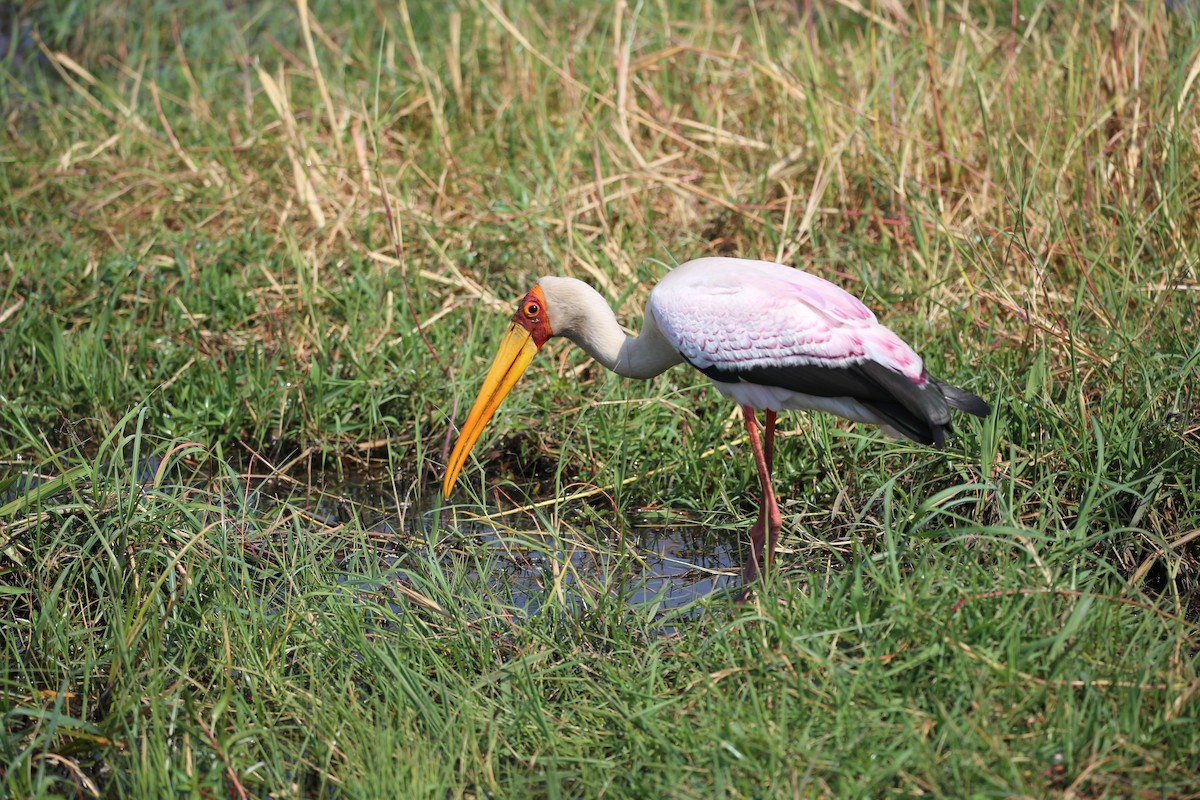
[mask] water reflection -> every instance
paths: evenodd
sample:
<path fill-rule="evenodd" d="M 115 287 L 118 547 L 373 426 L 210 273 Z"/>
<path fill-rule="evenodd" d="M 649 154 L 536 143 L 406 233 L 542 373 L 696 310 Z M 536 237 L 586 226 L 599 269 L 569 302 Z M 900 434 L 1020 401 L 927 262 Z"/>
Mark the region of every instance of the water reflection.
<path fill-rule="evenodd" d="M 735 568 L 738 556 L 728 540 L 699 528 L 647 528 L 630 532 L 623 541 L 598 543 L 557 537 L 540 531 L 516 532 L 477 528 L 471 533 L 479 546 L 488 549 L 495 563 L 501 566 L 504 587 L 516 607 L 534 612 L 552 592 L 560 589 L 583 596 L 618 593 L 628 605 L 652 605 L 665 610 L 683 607 L 720 589 L 733 588 L 739 578 Z"/>

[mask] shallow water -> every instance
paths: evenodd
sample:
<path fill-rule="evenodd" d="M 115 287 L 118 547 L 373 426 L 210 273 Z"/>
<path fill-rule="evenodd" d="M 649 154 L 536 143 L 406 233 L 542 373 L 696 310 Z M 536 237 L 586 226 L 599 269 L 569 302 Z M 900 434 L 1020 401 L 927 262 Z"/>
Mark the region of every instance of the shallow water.
<path fill-rule="evenodd" d="M 625 602 L 632 605 L 653 605 L 663 610 L 679 608 L 721 589 L 737 585 L 737 556 L 730 545 L 705 531 L 690 528 L 646 528 L 628 534 L 622 543 L 564 542 L 545 533 L 475 530 L 473 536 L 503 568 L 504 578 L 515 605 L 533 611 L 557 583 L 584 596 L 598 592 L 621 593 Z"/>
<path fill-rule="evenodd" d="M 336 485 L 330 482 L 309 494 L 307 502 L 299 501 L 295 485 L 284 491 L 289 505 L 303 505 L 317 524 L 339 525 L 355 517 L 368 530 L 381 538 L 380 559 L 385 566 L 397 566 L 397 580 L 405 580 L 403 551 L 427 553 L 432 546 L 446 565 L 457 559 L 476 565 L 470 575 L 488 583 L 489 592 L 510 609 L 535 612 L 554 591 L 585 602 L 599 594 L 620 595 L 625 604 L 653 606 L 663 611 L 680 608 L 717 591 L 735 588 L 740 580 L 740 553 L 737 539 L 727 531 L 717 533 L 700 526 L 628 526 L 619 535 L 605 517 L 606 531 L 596 534 L 584 519 L 558 525 L 559 534 L 540 529 L 534 519 L 516 514 L 491 522 L 471 515 L 466 509 L 441 508 L 420 513 L 410 505 L 397 502 L 387 481 L 369 480 L 359 475 Z M 269 491 L 259 494 L 259 511 L 269 504 Z"/>

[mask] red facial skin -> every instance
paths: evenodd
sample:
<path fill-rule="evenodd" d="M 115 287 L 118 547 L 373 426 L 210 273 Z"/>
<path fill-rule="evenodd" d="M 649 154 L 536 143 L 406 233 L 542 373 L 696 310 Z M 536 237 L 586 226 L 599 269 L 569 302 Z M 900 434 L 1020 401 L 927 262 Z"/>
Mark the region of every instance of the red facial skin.
<path fill-rule="evenodd" d="M 535 285 L 522 300 L 512 318 L 513 322 L 520 325 L 528 331 L 539 350 L 549 338 L 553 337 L 546 311 L 546 301 L 540 286 Z"/>

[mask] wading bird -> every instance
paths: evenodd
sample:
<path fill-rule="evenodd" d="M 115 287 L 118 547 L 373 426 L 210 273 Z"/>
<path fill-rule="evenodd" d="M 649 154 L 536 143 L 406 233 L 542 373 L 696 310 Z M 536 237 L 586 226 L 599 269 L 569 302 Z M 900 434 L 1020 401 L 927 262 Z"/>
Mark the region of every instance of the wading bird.
<path fill-rule="evenodd" d="M 741 406 L 762 490 L 759 514 L 750 534 L 750 550 L 742 573 L 747 586 L 757 577 L 765 546 L 765 567 L 770 570 L 782 520 L 771 482 L 776 418 L 778 411 L 810 409 L 880 426 L 890 435 L 940 447 L 951 428 L 950 407 L 984 418 L 991 412 L 984 399 L 928 375 L 919 356 L 854 296 L 826 280 L 777 263 L 714 257 L 690 261 L 669 272 L 650 293 L 639 337 L 626 336 L 604 298 L 586 283 L 566 277 L 543 277 L 521 301 L 465 423 L 448 464 L 442 491 L 448 497 L 481 431 L 545 342 L 556 335 L 573 341 L 606 368 L 627 378 L 648 379 L 685 360 L 710 378 L 719 392 Z M 755 412 L 765 410 L 765 443 L 760 437 Z"/>

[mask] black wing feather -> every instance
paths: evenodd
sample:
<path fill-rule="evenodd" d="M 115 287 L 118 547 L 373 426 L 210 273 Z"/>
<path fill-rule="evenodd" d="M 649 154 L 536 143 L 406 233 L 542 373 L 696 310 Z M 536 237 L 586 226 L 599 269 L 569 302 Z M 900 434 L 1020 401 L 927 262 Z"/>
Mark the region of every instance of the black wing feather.
<path fill-rule="evenodd" d="M 920 385 L 898 372 L 874 361 L 863 360 L 855 363 L 835 365 L 815 363 L 735 369 L 721 369 L 715 365 L 699 370 L 714 381 L 728 383 L 746 382 L 781 388 L 818 397 L 854 399 L 878 415 L 885 424 L 914 441 L 942 448 L 946 434 L 952 432 L 949 409 L 953 407 L 981 417 L 991 413 L 987 403 L 972 393 L 932 377 Z"/>

